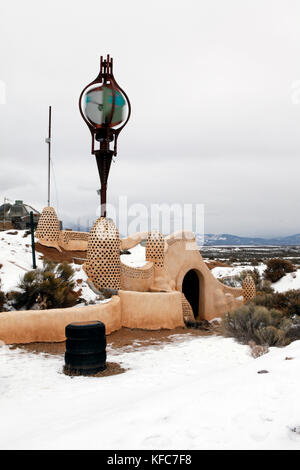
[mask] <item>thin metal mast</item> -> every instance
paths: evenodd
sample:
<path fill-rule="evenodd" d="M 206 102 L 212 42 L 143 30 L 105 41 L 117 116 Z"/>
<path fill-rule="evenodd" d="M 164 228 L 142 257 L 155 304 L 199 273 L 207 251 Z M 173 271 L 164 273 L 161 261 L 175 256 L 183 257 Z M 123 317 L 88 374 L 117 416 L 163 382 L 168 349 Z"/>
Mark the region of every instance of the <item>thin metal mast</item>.
<path fill-rule="evenodd" d="M 50 173 L 51 154 L 51 126 L 52 110 L 50 105 L 49 107 L 49 121 L 48 134 L 48 138 L 45 139 L 45 141 L 48 145 L 48 206 L 50 206 L 50 180 L 51 182 Z"/>

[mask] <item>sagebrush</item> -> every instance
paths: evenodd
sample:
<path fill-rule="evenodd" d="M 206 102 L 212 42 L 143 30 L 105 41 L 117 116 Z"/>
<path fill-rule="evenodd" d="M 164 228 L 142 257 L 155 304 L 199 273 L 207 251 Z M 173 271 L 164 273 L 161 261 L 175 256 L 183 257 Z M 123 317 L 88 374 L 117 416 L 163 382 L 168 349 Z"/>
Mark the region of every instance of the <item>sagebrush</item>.
<path fill-rule="evenodd" d="M 266 307 L 250 303 L 244 305 L 233 311 L 228 313 L 223 317 L 222 324 L 224 334 L 235 338 L 242 343 L 246 344 L 253 340 L 257 345 L 284 346 L 296 339 L 300 339 L 300 320 L 289 318 L 276 309 L 267 309 Z"/>
<path fill-rule="evenodd" d="M 29 309 L 33 308 L 40 309 L 48 309 L 70 307 L 75 305 L 78 301 L 81 292 L 74 291 L 75 283 L 73 280 L 74 270 L 68 263 L 64 262 L 59 264 L 47 261 L 44 261 L 43 268 L 30 271 L 25 274 L 18 286 L 18 291 L 12 293 L 12 304 L 17 310 L 22 309 Z"/>
<path fill-rule="evenodd" d="M 286 273 L 290 273 L 295 271 L 296 270 L 293 264 L 289 261 L 284 259 L 278 258 L 274 258 L 267 261 L 266 266 L 267 266 L 264 272 L 264 276 L 266 280 L 268 280 L 272 282 L 275 282 L 284 277 Z"/>
<path fill-rule="evenodd" d="M 271 294 L 267 293 L 258 293 L 253 302 L 257 305 L 265 306 L 267 308 L 274 308 L 278 310 L 291 317 L 295 315 L 300 315 L 300 289 L 296 290 L 289 290 L 282 293 L 275 293 Z"/>
<path fill-rule="evenodd" d="M 0 281 L 0 312 L 3 312 L 4 310 L 4 305 L 6 302 L 6 297 L 5 293 L 1 290 L 1 279 Z"/>
<path fill-rule="evenodd" d="M 252 277 L 254 281 L 257 293 L 258 292 L 272 293 L 273 289 L 271 286 L 271 282 L 265 279 L 260 275 L 259 271 L 256 268 L 252 270 L 243 270 L 238 274 L 233 276 L 229 276 L 218 279 L 226 285 L 232 287 L 241 287 L 245 279 L 248 275 Z"/>

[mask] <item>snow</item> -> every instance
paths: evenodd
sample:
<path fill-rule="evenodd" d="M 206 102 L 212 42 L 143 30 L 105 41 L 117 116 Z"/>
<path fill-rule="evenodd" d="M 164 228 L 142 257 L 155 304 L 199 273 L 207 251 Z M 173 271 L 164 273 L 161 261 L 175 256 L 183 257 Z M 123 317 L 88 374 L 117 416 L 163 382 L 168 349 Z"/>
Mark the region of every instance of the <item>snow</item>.
<path fill-rule="evenodd" d="M 31 236 L 29 235 L 24 238 L 25 230 L 21 230 L 17 231 L 13 230 L 7 230 L 9 231 L 0 232 L 0 265 L 2 265 L 0 271 L 1 287 L 4 292 L 7 292 L 15 289 L 21 278 L 26 272 L 32 269 L 32 259 L 31 240 Z M 36 253 L 36 262 L 38 268 L 43 266 L 40 253 Z M 9 234 L 17 232 L 15 235 Z"/>
<path fill-rule="evenodd" d="M 130 254 L 125 254 L 121 255 L 121 262 L 126 265 L 132 267 L 142 267 L 146 264 L 145 253 L 145 249 L 146 248 L 139 244 L 138 245 L 130 249 Z"/>
<path fill-rule="evenodd" d="M 295 271 L 297 272 L 287 274 L 277 282 L 272 284 L 272 286 L 276 292 L 280 292 L 278 293 L 284 292 L 288 290 L 295 289 L 300 289 L 300 270 Z"/>
<path fill-rule="evenodd" d="M 103 378 L 83 377 L 69 377 L 62 374 L 63 356 L 30 353 L 5 346 L 0 347 L 0 402 L 1 410 L 0 433 L 0 448 L 5 449 L 246 449 L 299 449 L 300 436 L 291 430 L 300 425 L 300 403 L 298 397 L 300 381 L 300 340 L 284 348 L 271 348 L 269 353 L 256 359 L 250 356 L 248 346 L 243 346 L 228 338 L 218 337 L 198 337 L 186 335 L 174 335 L 174 342 L 163 346 L 130 351 L 108 349 L 108 360 L 118 362 L 129 370 L 123 374 Z M 262 369 L 268 370 L 269 374 L 257 374 Z M 285 360 L 288 355 L 294 359 Z"/>
<path fill-rule="evenodd" d="M 216 278 L 228 277 L 234 276 L 239 274 L 245 270 L 252 270 L 257 269 L 261 276 L 266 268 L 266 264 L 262 264 L 256 267 L 250 266 L 246 266 L 242 265 L 231 267 L 214 267 L 211 271 Z M 276 282 L 271 284 L 272 288 L 277 292 L 284 292 L 293 289 L 300 289 L 300 269 L 295 272 L 286 274 L 283 278 Z"/>
<path fill-rule="evenodd" d="M 300 340 L 284 348 L 271 348 L 269 353 L 256 359 L 251 358 L 249 347 L 239 344 L 231 339 L 218 336 L 199 337 L 188 334 L 182 335 L 174 333 L 173 342 L 135 350 L 134 345 L 118 350 L 108 347 L 108 361 L 117 362 L 128 371 L 123 374 L 103 378 L 65 376 L 62 372 L 64 361 L 63 355 L 38 354 L 0 344 L 0 449 L 247 449 L 299 449 L 300 435 L 291 430 L 300 428 L 300 403 L 298 399 L 300 359 Z M 23 238 L 24 231 L 18 231 L 17 235 L 9 235 L 9 231 L 0 233 L 0 275 L 3 290 L 8 291 L 16 288 L 21 275 L 32 268 L 30 236 Z M 88 286 L 87 277 L 81 266 L 73 264 L 75 280 L 83 280 L 79 286 L 86 301 L 95 301 L 97 296 Z M 140 245 L 130 249 L 131 255 L 121 255 L 122 262 L 130 266 L 143 266 L 145 262 L 145 248 Z M 300 286 L 300 271 L 287 275 L 272 286 L 279 292 Z M 238 266 L 229 268 L 213 268 L 215 277 L 233 276 L 249 266 Z M 42 267 L 41 256 L 37 253 L 37 266 Z M 269 370 L 268 374 L 257 374 L 262 369 Z"/>
<path fill-rule="evenodd" d="M 3 265 L 0 269 L 1 290 L 8 292 L 12 290 L 16 290 L 19 282 L 26 272 L 32 270 L 32 260 L 31 239 L 30 235 L 24 237 L 26 230 L 9 230 L 7 231 L 0 232 L 0 266 Z M 98 295 L 91 290 L 87 283 L 87 275 L 83 269 L 83 265 L 79 265 L 72 263 L 71 265 L 75 272 L 74 277 L 74 281 L 81 279 L 82 283 L 76 285 L 75 290 L 82 289 L 82 297 L 88 302 L 102 303 L 108 300 L 102 301 L 97 300 Z M 42 254 L 36 252 L 36 263 L 38 268 L 42 268 L 43 265 Z"/>
<path fill-rule="evenodd" d="M 255 269 L 257 269 L 261 275 L 266 268 L 266 264 L 261 264 L 257 266 L 242 265 L 230 267 L 216 267 L 211 270 L 212 274 L 217 278 L 232 276 L 235 276 L 246 270 L 252 271 Z"/>

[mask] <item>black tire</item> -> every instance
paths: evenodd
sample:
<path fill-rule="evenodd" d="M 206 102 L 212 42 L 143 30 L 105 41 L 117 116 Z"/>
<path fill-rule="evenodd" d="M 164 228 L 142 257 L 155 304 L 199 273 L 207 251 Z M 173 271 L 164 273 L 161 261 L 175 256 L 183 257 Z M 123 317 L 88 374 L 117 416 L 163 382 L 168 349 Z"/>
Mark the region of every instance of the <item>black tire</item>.
<path fill-rule="evenodd" d="M 97 321 L 92 321 L 88 322 L 77 322 L 71 323 L 65 327 L 65 332 L 66 338 L 70 339 L 74 339 L 78 338 L 83 339 L 94 339 L 103 338 L 105 335 L 105 326 L 103 322 Z"/>
<path fill-rule="evenodd" d="M 65 353 L 65 364 L 71 368 L 78 369 L 87 369 L 100 367 L 100 368 L 106 365 L 106 352 L 87 354 L 81 354 L 71 353 L 67 351 Z"/>
<path fill-rule="evenodd" d="M 106 365 L 98 366 L 99 367 L 83 368 L 73 368 L 67 365 L 65 366 L 65 370 L 67 373 L 67 375 L 93 375 L 99 372 L 101 372 L 105 370 L 106 369 Z"/>
<path fill-rule="evenodd" d="M 106 347 L 106 336 L 96 339 L 67 338 L 66 343 L 66 351 L 73 353 L 100 353 L 105 351 Z"/>

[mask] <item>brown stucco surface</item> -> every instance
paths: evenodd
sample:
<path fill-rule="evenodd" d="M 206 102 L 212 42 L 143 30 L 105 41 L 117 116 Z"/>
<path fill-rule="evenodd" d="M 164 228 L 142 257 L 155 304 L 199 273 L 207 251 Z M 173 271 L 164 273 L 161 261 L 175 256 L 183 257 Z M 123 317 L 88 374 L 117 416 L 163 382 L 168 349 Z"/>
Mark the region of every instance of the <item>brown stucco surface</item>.
<path fill-rule="evenodd" d="M 119 291 L 119 295 L 121 300 L 122 326 L 130 328 L 158 329 L 163 328 L 172 329 L 184 325 L 182 312 L 181 295 L 179 292 L 158 293 L 141 292 Z"/>
<path fill-rule="evenodd" d="M 169 329 L 184 326 L 181 303 L 181 294 L 177 292 L 165 293 L 152 293 L 119 291 L 119 296 L 113 296 L 109 302 L 92 306 L 33 311 L 17 311 L 0 314 L 0 340 L 7 344 L 11 344 L 39 342 L 57 342 L 65 340 L 65 328 L 67 324 L 77 321 L 101 320 L 106 326 L 106 333 L 109 334 L 114 331 L 118 330 L 122 327 L 156 330 L 164 328 Z"/>
<path fill-rule="evenodd" d="M 107 335 L 112 332 L 121 328 L 121 319 L 120 298 L 114 295 L 108 303 L 94 305 L 83 307 L 76 307 L 61 309 L 57 309 L 33 311 L 32 310 L 3 313 L 0 314 L 0 340 L 7 344 L 11 344 L 39 342 L 57 342 L 65 340 L 65 327 L 70 323 L 76 321 L 89 321 L 100 320 L 105 324 Z"/>

